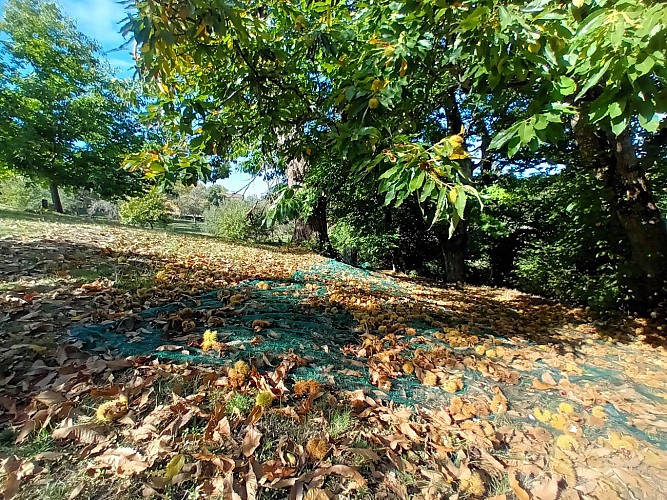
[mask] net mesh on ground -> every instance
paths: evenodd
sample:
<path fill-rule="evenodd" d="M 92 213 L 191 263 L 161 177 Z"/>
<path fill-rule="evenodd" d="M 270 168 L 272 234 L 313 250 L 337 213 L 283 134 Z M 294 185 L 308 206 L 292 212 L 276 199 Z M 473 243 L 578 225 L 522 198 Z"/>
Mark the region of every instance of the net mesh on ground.
<path fill-rule="evenodd" d="M 290 375 L 296 379 L 313 379 L 340 390 L 362 390 L 369 395 L 399 404 L 432 408 L 448 405 L 454 396 L 490 400 L 497 385 L 509 400 L 515 418 L 536 425 L 546 425 L 534 419 L 533 408 L 540 408 L 557 414 L 560 403 L 573 403 L 556 389 L 548 391 L 531 391 L 531 381 L 547 372 L 557 379 L 563 375 L 551 366 L 537 360 L 530 370 L 522 371 L 517 384 L 506 384 L 489 378 L 476 369 L 458 370 L 463 382 L 463 388 L 454 394 L 421 383 L 413 373 L 391 378 L 391 389 L 384 391 L 372 384 L 366 360 L 343 353 L 341 347 L 359 344 L 362 332 L 349 312 L 322 307 L 322 301 L 312 299 L 326 297 L 328 285 L 337 281 L 353 279 L 366 282 L 369 293 L 379 293 L 387 297 L 403 297 L 410 291 L 390 276 L 329 260 L 297 272 L 287 281 L 245 281 L 232 288 L 208 293 L 192 300 L 146 310 L 137 315 L 119 321 L 75 327 L 71 331 L 71 336 L 88 350 L 132 356 L 156 356 L 164 361 L 229 365 L 238 360 L 269 359 L 293 353 L 309 361 L 307 365 L 296 368 Z M 663 397 L 656 389 L 636 383 L 621 370 L 615 370 L 611 358 L 606 368 L 581 363 L 583 374 L 569 377 L 572 384 L 594 384 L 598 391 L 614 391 L 625 387 L 637 398 L 645 402 L 658 401 Z M 605 421 L 598 427 L 585 426 L 584 433 L 591 439 L 608 435 L 610 430 L 626 433 L 667 450 L 667 437 L 664 432 L 639 429 L 632 425 L 631 417 L 609 404 L 605 404 Z M 410 323 L 416 334 L 430 339 L 427 347 L 421 344 L 406 348 L 402 355 L 411 359 L 415 350 L 445 347 L 461 358 L 475 355 L 473 348 L 452 347 L 446 340 L 435 336 L 439 330 L 418 319 Z M 208 329 L 217 332 L 216 338 L 225 349 L 200 349 L 203 332 Z M 520 349 L 494 334 L 498 342 L 507 349 Z M 442 315 L 450 317 L 456 313 L 442 307 Z M 584 411 L 583 405 L 573 404 L 575 411 Z"/>

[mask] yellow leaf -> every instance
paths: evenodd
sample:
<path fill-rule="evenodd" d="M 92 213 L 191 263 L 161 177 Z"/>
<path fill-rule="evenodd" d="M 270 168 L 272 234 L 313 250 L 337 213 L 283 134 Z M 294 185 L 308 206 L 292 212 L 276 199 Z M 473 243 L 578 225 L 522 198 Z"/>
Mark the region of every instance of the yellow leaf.
<path fill-rule="evenodd" d="M 573 406 L 568 403 L 563 402 L 559 404 L 559 412 L 560 412 L 567 415 L 572 414 L 574 411 Z"/>
<path fill-rule="evenodd" d="M 541 422 L 546 422 L 550 420 L 552 416 L 552 415 L 551 411 L 547 409 L 543 410 L 540 408 L 533 408 L 533 413 L 536 419 Z"/>
<path fill-rule="evenodd" d="M 576 8 L 580 8 L 585 4 L 585 0 L 573 0 L 572 3 Z"/>
<path fill-rule="evenodd" d="M 454 189 L 453 189 L 448 192 L 448 197 L 449 201 L 451 204 L 455 204 L 458 196 L 458 192 Z"/>
<path fill-rule="evenodd" d="M 557 437 L 556 441 L 556 445 L 561 449 L 566 450 L 576 450 L 578 447 L 578 443 L 574 437 L 570 435 L 564 434 Z"/>
<path fill-rule="evenodd" d="M 542 382 L 536 378 L 533 378 L 532 383 L 532 387 L 533 389 L 542 390 L 549 390 L 554 389 L 554 387 L 550 385 L 546 384 Z"/>
<path fill-rule="evenodd" d="M 180 473 L 182 469 L 185 464 L 185 456 L 181 454 L 176 454 L 170 461 L 165 468 L 164 475 L 165 479 L 169 480 L 173 479 L 176 475 Z"/>
<path fill-rule="evenodd" d="M 595 417 L 596 417 L 600 419 L 606 419 L 606 414 L 604 408 L 601 406 L 596 406 L 591 410 L 591 414 Z"/>

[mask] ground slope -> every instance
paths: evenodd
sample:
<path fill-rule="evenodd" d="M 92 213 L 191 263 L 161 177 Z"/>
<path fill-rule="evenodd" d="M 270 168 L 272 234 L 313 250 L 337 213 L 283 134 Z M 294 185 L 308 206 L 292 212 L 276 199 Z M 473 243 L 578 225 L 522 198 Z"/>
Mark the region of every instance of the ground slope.
<path fill-rule="evenodd" d="M 445 288 L 401 276 L 363 271 L 293 249 L 228 244 L 202 236 L 139 230 L 71 218 L 1 213 L 0 218 L 0 408 L 3 497 L 8 498 L 312 498 L 664 498 L 667 494 L 667 359 L 658 326 L 637 320 L 595 321 L 583 312 L 510 290 L 471 287 Z"/>

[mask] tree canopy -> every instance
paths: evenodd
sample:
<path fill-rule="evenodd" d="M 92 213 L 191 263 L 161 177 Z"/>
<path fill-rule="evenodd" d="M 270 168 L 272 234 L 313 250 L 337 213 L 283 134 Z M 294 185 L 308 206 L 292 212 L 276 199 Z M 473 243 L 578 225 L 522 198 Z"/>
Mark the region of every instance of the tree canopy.
<path fill-rule="evenodd" d="M 123 30 L 137 40 L 140 72 L 160 89 L 160 103 L 153 108 L 197 149 L 224 162 L 248 157 L 247 168 L 286 175 L 287 186 L 278 193 L 274 216 L 289 216 L 299 211 L 311 220 L 319 219 L 352 186 L 363 184 L 382 195 L 385 204 L 415 203 L 438 236 L 446 261 L 452 263 L 465 245 L 470 204 L 494 170 L 538 167 L 545 163 L 594 172 L 604 185 L 609 209 L 626 242 L 632 277 L 625 276 L 631 302 L 656 304 L 664 294 L 667 238 L 664 222 L 656 205 L 642 163 L 650 153 L 641 149 L 662 129 L 667 106 L 665 58 L 667 15 L 661 3 L 646 0 L 550 2 L 546 1 L 418 2 L 251 2 L 223 4 L 208 0 L 156 2 L 140 0 L 127 2 L 130 14 Z M 149 168 L 192 175 L 187 165 L 161 162 Z M 451 276 L 460 279 L 460 269 Z"/>
<path fill-rule="evenodd" d="M 129 174 L 120 168 L 122 158 L 131 151 L 143 148 L 145 138 L 140 121 L 138 85 L 129 81 L 113 78 L 101 60 L 99 46 L 78 32 L 72 21 L 63 15 L 56 4 L 42 1 L 8 0 L 4 7 L 4 17 L 0 25 L 0 31 L 5 35 L 1 43 L 5 55 L 0 84 L 2 89 L 1 160 L 9 170 L 51 185 L 55 206 L 59 209 L 58 186 L 90 189 L 105 197 L 120 196 L 141 190 L 143 182 L 137 174 Z"/>

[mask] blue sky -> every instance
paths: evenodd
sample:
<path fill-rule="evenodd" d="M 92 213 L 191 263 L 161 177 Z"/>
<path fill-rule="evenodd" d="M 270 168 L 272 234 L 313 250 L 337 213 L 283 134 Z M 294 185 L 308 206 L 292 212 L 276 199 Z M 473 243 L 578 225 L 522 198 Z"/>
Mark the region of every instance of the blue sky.
<path fill-rule="evenodd" d="M 134 73 L 134 63 L 131 56 L 132 46 L 122 47 L 126 41 L 119 32 L 122 21 L 126 16 L 125 8 L 114 0 L 57 0 L 63 13 L 75 21 L 79 30 L 89 37 L 95 40 L 102 46 L 105 56 L 109 62 L 116 70 L 119 77 L 132 77 Z M 227 188 L 230 192 L 234 192 L 244 187 L 252 179 L 249 175 L 239 172 L 234 172 L 229 179 L 217 182 Z M 267 191 L 267 184 L 258 178 L 246 192 L 246 195 L 259 195 Z M 0 11 L 4 9 L 5 0 L 0 0 Z"/>

